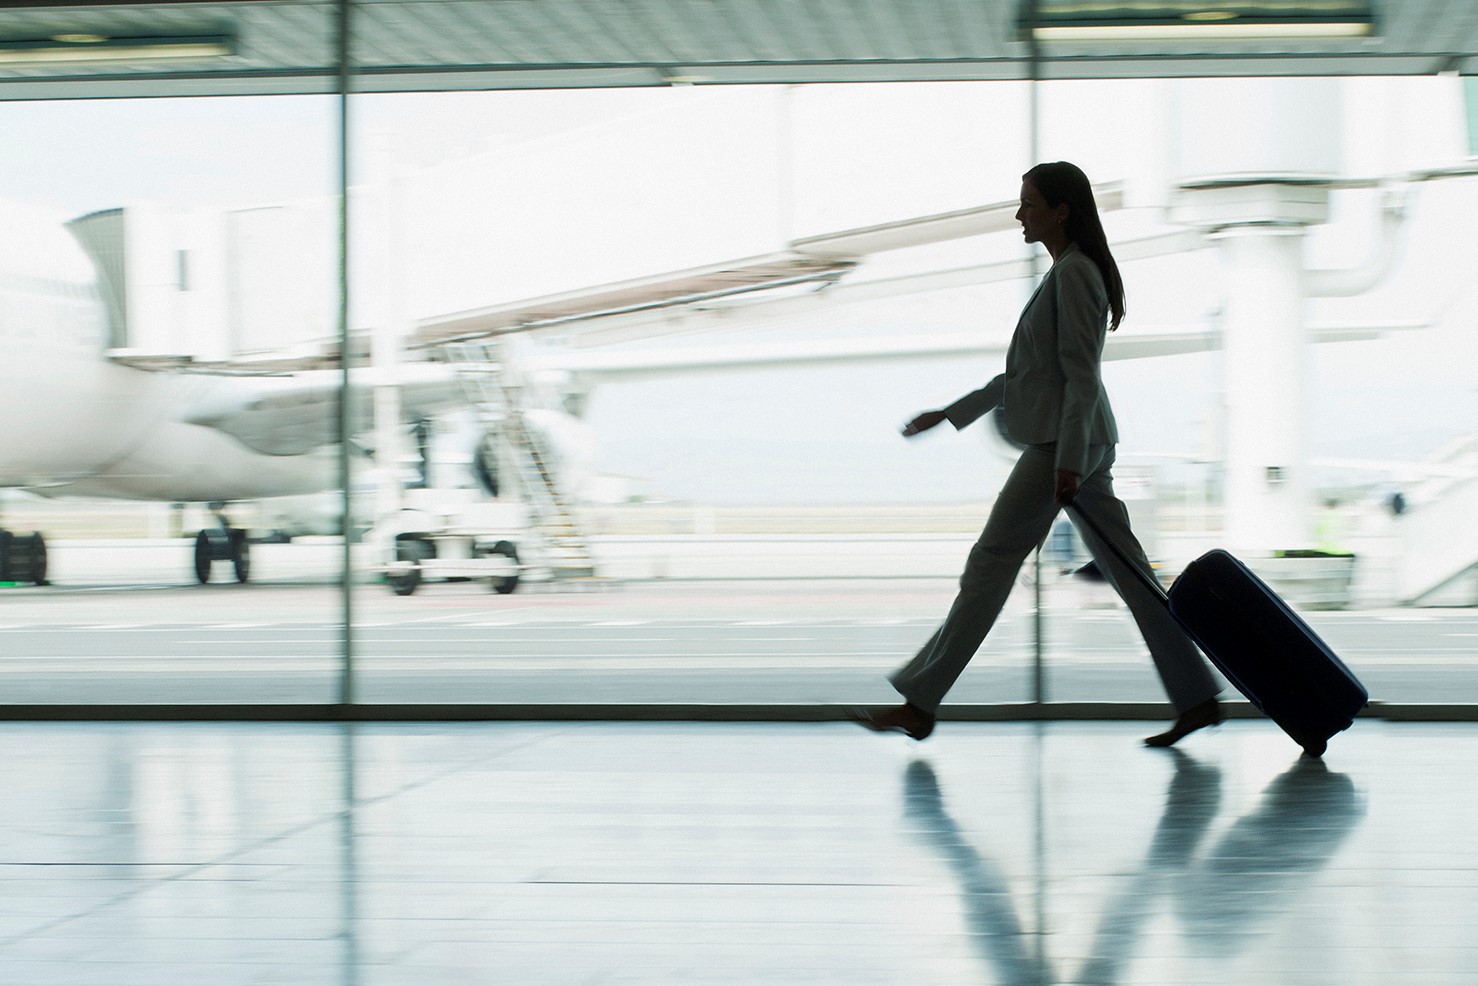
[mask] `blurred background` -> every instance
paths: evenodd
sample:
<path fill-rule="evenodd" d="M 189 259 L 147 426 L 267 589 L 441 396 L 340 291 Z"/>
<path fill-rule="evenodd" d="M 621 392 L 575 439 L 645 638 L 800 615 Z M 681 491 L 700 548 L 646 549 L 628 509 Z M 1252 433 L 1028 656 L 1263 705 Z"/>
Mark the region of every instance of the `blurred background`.
<path fill-rule="evenodd" d="M 293 91 L 290 85 L 167 85 L 77 73 L 48 90 L 35 61 L 0 67 L 0 373 L 1 621 L 13 644 L 0 667 L 6 703 L 834 703 L 886 699 L 882 676 L 927 639 L 1016 452 L 991 421 L 903 440 L 901 423 L 978 387 L 1000 370 L 1017 314 L 1047 265 L 1012 222 L 1022 173 L 1036 160 L 1073 160 L 1089 174 L 1126 282 L 1129 316 L 1105 349 L 1104 378 L 1121 426 L 1117 487 L 1165 581 L 1209 547 L 1232 548 L 1311 620 L 1384 701 L 1478 702 L 1478 334 L 1477 250 L 1463 220 L 1478 208 L 1478 86 L 1458 73 L 709 84 L 701 77 L 595 88 L 499 88 L 488 80 L 431 91 Z M 1070 574 L 1088 559 L 1065 523 L 1023 571 L 1022 587 L 956 696 L 971 703 L 1158 702 L 1162 697 L 1130 621 L 1107 586 Z M 150 15 L 149 4 L 22 10 L 0 28 L 49 37 L 103 15 Z M 354 70 L 331 46 L 337 6 L 300 4 L 302 65 Z M 180 5 L 237 24 L 235 59 L 254 58 L 244 4 Z M 366 17 L 348 49 L 374 61 L 383 26 Z"/>

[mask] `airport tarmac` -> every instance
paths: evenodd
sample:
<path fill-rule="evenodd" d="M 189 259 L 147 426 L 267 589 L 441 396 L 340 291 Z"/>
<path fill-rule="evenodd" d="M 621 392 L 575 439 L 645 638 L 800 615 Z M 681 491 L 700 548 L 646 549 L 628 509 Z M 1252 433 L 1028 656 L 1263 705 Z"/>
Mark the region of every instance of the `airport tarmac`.
<path fill-rule="evenodd" d="M 399 597 L 372 580 L 354 587 L 355 700 L 370 703 L 848 704 L 892 701 L 884 677 L 926 639 L 952 599 L 953 578 L 610 579 L 578 591 L 537 584 L 500 596 L 479 582 L 429 583 L 413 596 Z M 0 704 L 184 704 L 331 703 L 340 700 L 343 593 L 324 573 L 297 569 L 273 575 L 271 561 L 249 585 L 155 580 L 153 568 L 133 580 L 61 579 L 51 586 L 0 589 Z M 1308 618 L 1363 679 L 1377 701 L 1445 703 L 1478 702 L 1478 610 L 1432 609 L 1310 613 Z M 1163 694 L 1127 613 L 1104 585 L 1051 580 L 1044 587 L 1041 625 L 1047 701 L 1159 702 Z M 1029 586 L 1013 596 L 996 630 L 950 697 L 956 703 L 999 703 L 1031 701 L 1038 625 Z M 259 546 L 259 554 L 289 551 L 295 546 Z"/>

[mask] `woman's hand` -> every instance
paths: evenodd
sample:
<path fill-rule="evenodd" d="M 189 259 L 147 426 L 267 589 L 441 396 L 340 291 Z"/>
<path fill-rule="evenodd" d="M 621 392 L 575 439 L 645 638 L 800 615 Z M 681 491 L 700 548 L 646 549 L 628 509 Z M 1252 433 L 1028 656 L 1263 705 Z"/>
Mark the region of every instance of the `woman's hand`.
<path fill-rule="evenodd" d="M 902 435 L 906 437 L 913 437 L 936 426 L 946 419 L 945 412 L 938 410 L 922 412 L 902 428 Z"/>
<path fill-rule="evenodd" d="M 1074 472 L 1058 469 L 1055 473 L 1055 501 L 1060 505 L 1065 506 L 1075 499 L 1079 491 L 1079 476 Z"/>

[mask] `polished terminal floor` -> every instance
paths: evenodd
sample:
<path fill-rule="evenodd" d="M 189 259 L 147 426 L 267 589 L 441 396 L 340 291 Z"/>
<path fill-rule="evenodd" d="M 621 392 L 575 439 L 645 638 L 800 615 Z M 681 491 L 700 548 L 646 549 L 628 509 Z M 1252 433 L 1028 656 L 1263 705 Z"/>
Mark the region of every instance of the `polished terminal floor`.
<path fill-rule="evenodd" d="M 1266 721 L 1234 721 L 1164 752 L 1139 745 L 1148 723 L 947 723 L 922 745 L 840 724 L 513 723 L 436 725 L 6 724 L 0 822 L 0 983 L 33 985 L 324 984 L 979 984 L 1478 984 L 1478 725 L 1362 722 L 1335 739 L 1325 763 L 1306 759 Z"/>

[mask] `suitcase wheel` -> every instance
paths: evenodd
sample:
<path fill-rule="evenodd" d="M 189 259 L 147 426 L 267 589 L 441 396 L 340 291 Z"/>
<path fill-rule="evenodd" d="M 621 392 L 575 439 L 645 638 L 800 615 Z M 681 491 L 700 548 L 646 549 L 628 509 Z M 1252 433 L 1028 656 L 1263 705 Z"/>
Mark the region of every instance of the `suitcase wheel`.
<path fill-rule="evenodd" d="M 1306 756 L 1316 759 L 1322 758 L 1327 749 L 1327 739 L 1309 739 L 1300 742 Z"/>

